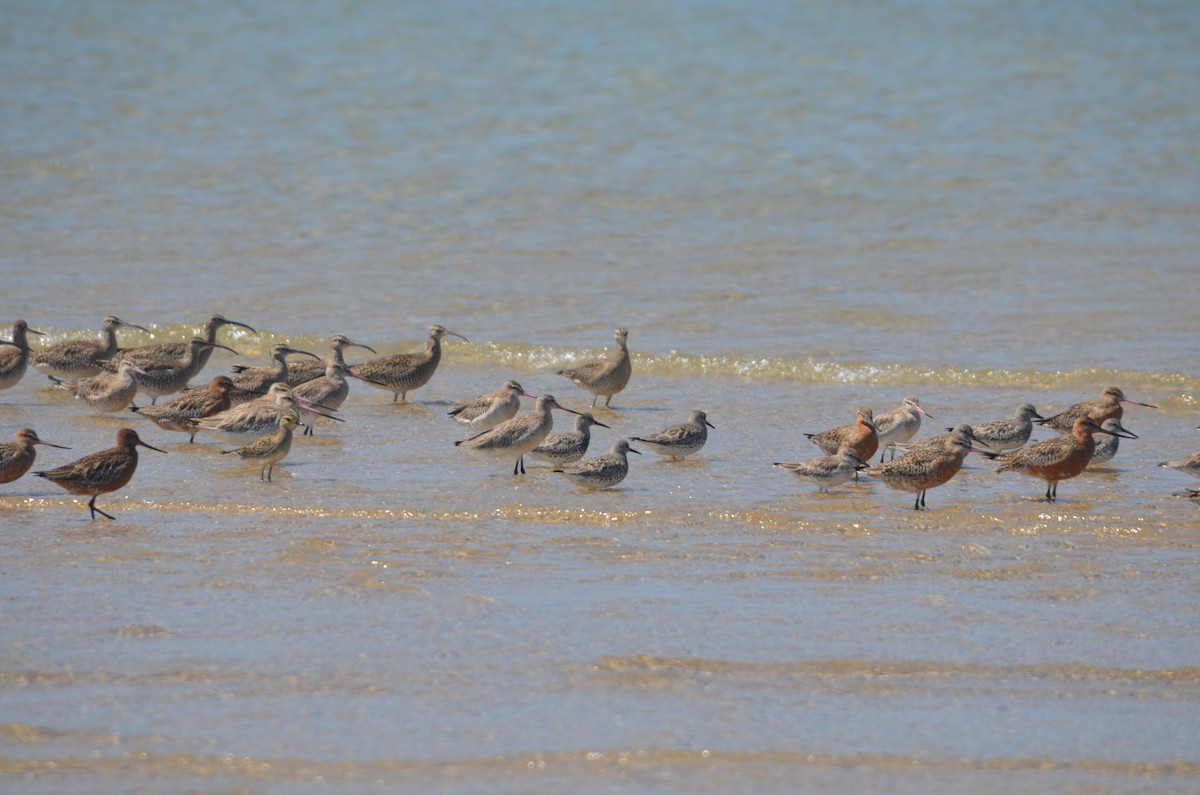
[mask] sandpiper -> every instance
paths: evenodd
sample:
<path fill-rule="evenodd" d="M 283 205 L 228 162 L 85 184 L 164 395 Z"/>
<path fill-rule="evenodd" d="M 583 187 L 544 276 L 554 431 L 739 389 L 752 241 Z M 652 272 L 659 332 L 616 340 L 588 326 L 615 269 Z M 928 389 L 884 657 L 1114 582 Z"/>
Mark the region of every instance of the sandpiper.
<path fill-rule="evenodd" d="M 687 421 L 673 425 L 655 434 L 645 437 L 631 437 L 631 441 L 641 442 L 659 454 L 673 460 L 681 460 L 701 449 L 707 441 L 707 429 L 716 427 L 707 421 L 706 413 L 701 410 L 694 410 Z"/>
<path fill-rule="evenodd" d="M 99 362 L 113 357 L 117 352 L 116 329 L 124 327 L 137 329 L 149 333 L 144 327 L 126 322 L 115 316 L 107 316 L 102 325 L 101 340 L 73 340 L 51 345 L 33 354 L 30 361 L 41 372 L 64 379 L 77 379 L 99 375 L 103 369 Z"/>
<path fill-rule="evenodd" d="M 37 476 L 50 480 L 75 495 L 92 495 L 88 505 L 93 521 L 97 513 L 111 520 L 115 518 L 95 506 L 97 495 L 115 491 L 126 485 L 132 477 L 138 464 L 137 446 L 143 447 L 160 452 L 165 452 L 142 441 L 133 429 L 124 428 L 117 433 L 117 446 L 87 455 L 73 462 L 51 470 L 35 472 Z"/>
<path fill-rule="evenodd" d="M 590 427 L 595 426 L 610 428 L 610 426 L 596 420 L 592 414 L 584 412 L 575 418 L 574 430 L 550 434 L 545 440 L 530 452 L 531 457 L 561 466 L 573 463 L 579 460 L 585 455 L 590 444 Z"/>
<path fill-rule="evenodd" d="M 1014 416 L 995 420 L 972 426 L 976 439 L 994 453 L 1021 448 L 1030 438 L 1035 420 L 1044 420 L 1033 403 L 1025 403 L 1018 407 Z"/>
<path fill-rule="evenodd" d="M 1138 436 L 1124 427 L 1119 420 L 1110 418 L 1101 423 L 1101 429 L 1106 432 L 1096 439 L 1094 452 L 1088 467 L 1105 463 L 1113 459 L 1118 451 L 1120 438 L 1127 438 L 1137 439 Z M 1124 432 L 1128 436 L 1120 436 L 1117 432 Z"/>
<path fill-rule="evenodd" d="M 26 334 L 43 335 L 43 332 L 29 328 L 25 320 L 18 319 L 13 324 L 11 340 L 7 341 L 0 341 L 0 390 L 4 390 L 15 386 L 21 379 L 26 371 L 31 352 Z"/>
<path fill-rule="evenodd" d="M 868 468 L 866 474 L 885 483 L 889 487 L 916 493 L 914 509 L 919 510 L 926 507 L 926 490 L 945 484 L 961 470 L 965 456 L 970 452 L 985 452 L 970 445 L 970 439 L 963 433 L 953 432 L 940 449 L 929 447 L 913 450 L 895 460 Z"/>
<path fill-rule="evenodd" d="M 290 450 L 293 439 L 293 432 L 298 423 L 294 414 L 284 414 L 279 417 L 278 428 L 273 432 L 235 450 L 223 450 L 221 454 L 234 454 L 245 460 L 250 460 L 260 463 L 260 480 L 271 481 L 274 464 L 278 463 L 286 458 Z"/>
<path fill-rule="evenodd" d="M 458 422 L 467 425 L 473 432 L 480 432 L 491 428 L 515 416 L 519 410 L 521 397 L 536 397 L 525 391 L 521 384 L 515 380 L 509 380 L 499 389 L 477 397 L 465 404 L 456 407 L 447 413 Z"/>
<path fill-rule="evenodd" d="M 613 487 L 624 480 L 629 468 L 627 453 L 641 454 L 629 445 L 629 440 L 619 438 L 613 444 L 608 454 L 593 458 L 584 459 L 571 466 L 553 470 L 556 473 L 562 474 L 578 485 L 593 489 L 605 489 Z"/>
<path fill-rule="evenodd" d="M 845 483 L 859 471 L 868 467 L 861 460 L 853 447 L 847 444 L 842 446 L 835 455 L 826 456 L 799 463 L 774 463 L 773 466 L 783 469 L 802 479 L 818 485 L 818 492 L 828 492 L 829 488 Z"/>
<path fill-rule="evenodd" d="M 621 326 L 614 331 L 617 349 L 613 357 L 609 359 L 585 364 L 578 367 L 558 370 L 556 374 L 565 376 L 587 391 L 594 394 L 592 405 L 593 409 L 600 395 L 606 397 L 605 407 L 609 407 L 612 397 L 623 390 L 628 384 L 632 372 L 630 355 L 627 347 L 628 329 Z"/>
<path fill-rule="evenodd" d="M 241 444 L 273 431 L 278 427 L 279 417 L 285 414 L 295 414 L 298 421 L 301 408 L 313 409 L 311 405 L 302 404 L 296 397 L 291 387 L 281 383 L 272 384 L 265 396 L 240 404 L 236 404 L 226 411 L 195 421 L 197 428 L 228 443 Z M 321 415 L 341 421 L 328 414 Z"/>
<path fill-rule="evenodd" d="M 1093 456 L 1095 448 L 1094 433 L 1109 434 L 1090 415 L 1076 418 L 1071 433 L 1035 443 L 1014 452 L 1006 453 L 996 458 L 1003 463 L 996 471 L 1001 472 L 1015 471 L 1028 476 L 1039 478 L 1047 482 L 1046 500 L 1052 503 L 1057 500 L 1057 483 L 1077 476 L 1086 468 Z M 1115 431 L 1126 438 L 1135 438 L 1120 431 Z"/>
<path fill-rule="evenodd" d="M 1111 418 L 1119 420 L 1123 418 L 1123 402 L 1153 408 L 1158 407 L 1127 398 L 1119 387 L 1109 386 L 1103 390 L 1099 398 L 1076 403 L 1063 412 L 1043 420 L 1038 423 L 1062 433 L 1073 432 L 1075 419 L 1084 416 L 1090 416 L 1098 425 Z"/>
<path fill-rule="evenodd" d="M 300 384 L 292 389 L 300 404 L 301 411 L 310 417 L 305 426 L 304 435 L 312 435 L 316 416 L 328 416 L 325 412 L 317 411 L 315 407 L 319 406 L 331 411 L 341 407 L 349 395 L 349 385 L 348 378 L 367 380 L 353 372 L 343 363 L 329 360 L 324 375 Z"/>
<path fill-rule="evenodd" d="M 467 439 L 456 441 L 454 445 L 485 453 L 497 457 L 516 456 L 513 474 L 525 474 L 523 459 L 525 454 L 530 452 L 545 440 L 552 430 L 553 422 L 551 411 L 556 408 L 574 414 L 580 414 L 560 405 L 552 395 L 544 394 L 537 398 L 533 409 Z"/>
<path fill-rule="evenodd" d="M 25 474 L 32 466 L 36 459 L 35 445 L 40 445 L 62 449 L 71 449 L 66 447 L 41 440 L 34 430 L 26 428 L 20 430 L 15 434 L 14 441 L 0 444 L 0 484 L 15 481 Z"/>
<path fill-rule="evenodd" d="M 383 357 L 350 367 L 352 371 L 372 383 L 395 393 L 393 402 L 406 401 L 408 393 L 427 384 L 437 369 L 441 356 L 441 341 L 445 335 L 454 336 L 469 342 L 466 337 L 451 331 L 439 324 L 429 326 L 429 333 L 425 351 L 417 353 L 407 353 Z"/>

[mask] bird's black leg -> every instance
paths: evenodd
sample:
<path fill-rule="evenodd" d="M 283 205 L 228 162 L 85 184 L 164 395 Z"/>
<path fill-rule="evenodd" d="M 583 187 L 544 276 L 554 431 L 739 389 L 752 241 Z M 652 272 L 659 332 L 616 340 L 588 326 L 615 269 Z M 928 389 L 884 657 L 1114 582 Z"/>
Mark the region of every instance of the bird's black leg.
<path fill-rule="evenodd" d="M 116 519 L 94 505 L 98 495 L 94 495 L 88 504 L 91 514 L 91 519 L 94 520 L 96 512 L 97 513 L 113 521 Z"/>

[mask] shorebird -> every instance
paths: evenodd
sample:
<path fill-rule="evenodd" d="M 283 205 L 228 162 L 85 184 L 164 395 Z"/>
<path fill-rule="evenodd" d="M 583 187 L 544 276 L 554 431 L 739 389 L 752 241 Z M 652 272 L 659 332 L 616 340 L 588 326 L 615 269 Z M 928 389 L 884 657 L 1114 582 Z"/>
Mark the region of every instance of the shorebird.
<path fill-rule="evenodd" d="M 124 322 L 116 316 L 107 316 L 102 325 L 101 340 L 73 340 L 51 345 L 33 354 L 30 360 L 39 371 L 65 379 L 90 377 L 102 373 L 100 361 L 112 358 L 117 352 L 116 329 L 124 327 L 137 329 L 149 333 L 144 327 Z"/>
<path fill-rule="evenodd" d="M 343 354 L 344 350 L 349 347 L 357 347 L 362 348 L 374 354 L 376 350 L 369 346 L 356 342 L 343 335 L 336 335 L 330 338 L 331 355 L 324 360 L 319 362 L 304 360 L 289 363 L 287 383 L 294 387 L 311 380 L 325 375 L 328 364 L 332 362 L 346 366 Z"/>
<path fill-rule="evenodd" d="M 285 414 L 295 414 L 298 422 L 301 409 L 311 410 L 315 407 L 299 401 L 291 388 L 281 382 L 271 385 L 265 396 L 240 404 L 236 404 L 227 410 L 196 421 L 196 428 L 231 444 L 241 444 L 273 431 L 278 427 L 279 417 Z M 341 420 L 328 414 L 319 414 L 337 420 Z"/>
<path fill-rule="evenodd" d="M 869 462 L 879 447 L 878 435 L 873 420 L 873 411 L 867 407 L 857 408 L 855 424 L 841 426 L 816 434 L 803 434 L 828 455 L 834 455 L 843 444 L 848 444 L 854 448 L 862 461 Z"/>
<path fill-rule="evenodd" d="M 701 449 L 707 441 L 707 429 L 716 427 L 708 422 L 704 411 L 694 410 L 686 422 L 673 425 L 655 434 L 645 437 L 631 437 L 631 441 L 641 442 L 659 454 L 673 460 L 681 460 Z"/>
<path fill-rule="evenodd" d="M 884 462 L 882 457 L 889 447 L 892 451 L 892 458 L 895 458 L 895 444 L 909 441 L 920 429 L 922 416 L 932 417 L 920 407 L 918 398 L 914 396 L 906 396 L 898 408 L 873 416 L 873 420 L 878 437 L 878 445 L 881 456 L 880 463 Z"/>
<path fill-rule="evenodd" d="M 185 354 L 189 341 L 169 342 L 118 350 L 118 355 L 123 358 L 130 358 L 139 363 L 144 360 L 162 360 L 179 359 Z M 202 372 L 209 360 L 215 347 L 224 347 L 216 344 L 216 336 L 219 329 L 224 326 L 237 326 L 257 334 L 255 329 L 247 324 L 228 319 L 219 314 L 213 314 L 203 326 L 203 334 L 199 335 L 204 341 L 214 346 L 214 348 L 206 348 L 200 351 L 198 355 L 200 360 L 195 373 Z"/>
<path fill-rule="evenodd" d="M 1126 403 L 1153 408 L 1158 407 L 1127 398 L 1119 387 L 1109 386 L 1103 390 L 1099 398 L 1081 402 L 1073 405 L 1065 411 L 1043 420 L 1039 424 L 1052 428 L 1062 433 L 1073 432 L 1074 422 L 1078 417 L 1089 416 L 1099 424 L 1108 419 L 1122 419 L 1124 410 L 1121 404 Z"/>
<path fill-rule="evenodd" d="M 612 397 L 627 386 L 632 372 L 630 355 L 627 347 L 628 329 L 621 326 L 614 331 L 617 349 L 614 356 L 610 359 L 585 364 L 578 367 L 559 370 L 556 374 L 565 376 L 587 391 L 594 394 L 592 405 L 593 409 L 598 399 L 602 395 L 606 397 L 605 407 L 609 407 Z"/>
<path fill-rule="evenodd" d="M 1078 476 L 1092 459 L 1095 448 L 1094 433 L 1109 434 L 1090 415 L 1075 419 L 1071 434 L 1064 434 L 997 457 L 1003 464 L 995 471 L 1002 472 L 1014 471 L 1047 481 L 1046 500 L 1052 503 L 1056 501 L 1058 482 Z M 1115 434 L 1130 438 L 1134 438 L 1117 430 Z"/>
<path fill-rule="evenodd" d="M 592 414 L 584 412 L 576 416 L 574 430 L 558 433 L 552 433 L 540 444 L 530 452 L 530 456 L 561 466 L 573 463 L 581 459 L 586 453 L 590 443 L 590 427 L 595 426 L 610 428 L 610 426 L 596 420 Z"/>
<path fill-rule="evenodd" d="M 1172 469 L 1186 473 L 1194 477 L 1200 478 L 1200 452 L 1197 452 L 1192 455 L 1184 458 L 1161 462 L 1159 466 Z M 1200 489 L 1192 489 L 1189 495 L 1193 497 L 1200 496 Z"/>
<path fill-rule="evenodd" d="M 277 430 L 235 450 L 223 450 L 221 454 L 234 454 L 245 460 L 251 460 L 260 463 L 260 480 L 271 481 L 274 464 L 278 463 L 287 457 L 293 440 L 293 432 L 298 423 L 294 414 L 284 414 L 279 417 Z"/>
<path fill-rule="evenodd" d="M 88 505 L 93 521 L 97 513 L 111 520 L 115 518 L 95 506 L 97 495 L 115 491 L 126 485 L 132 477 L 138 464 L 137 446 L 143 447 L 160 452 L 166 452 L 141 441 L 135 430 L 124 428 L 117 433 L 117 446 L 87 455 L 73 462 L 52 470 L 35 472 L 37 476 L 50 480 L 75 495 L 92 495 Z"/>
<path fill-rule="evenodd" d="M 109 413 L 123 410 L 131 404 L 139 387 L 138 376 L 145 372 L 142 368 L 128 360 L 121 360 L 115 373 L 102 372 L 97 375 L 77 381 L 64 381 L 53 376 L 49 376 L 57 387 L 71 393 L 75 399 L 83 401 L 94 411 L 101 413 Z"/>
<path fill-rule="evenodd" d="M 977 443 L 989 448 L 989 452 L 992 452 L 989 445 L 978 439 L 972 426 L 966 423 L 961 423 L 947 430 L 947 432 L 923 438 L 915 442 L 898 443 L 897 447 L 905 454 L 913 451 L 926 449 L 941 450 L 945 445 L 946 441 L 956 434 L 962 434 L 973 444 Z"/>
<path fill-rule="evenodd" d="M 197 430 L 196 421 L 227 410 L 231 407 L 230 392 L 236 388 L 228 376 L 221 375 L 213 378 L 208 386 L 189 390 L 168 403 L 155 406 L 130 406 L 130 410 L 149 419 L 164 430 L 183 432 L 189 434 L 189 442 L 193 444 Z"/>
<path fill-rule="evenodd" d="M 349 383 L 347 377 L 366 380 L 353 372 L 343 363 L 331 361 L 326 366 L 325 375 L 305 382 L 293 388 L 293 392 L 300 404 L 301 411 L 311 417 L 305 425 L 304 435 L 312 435 L 316 416 L 329 416 L 322 412 L 316 411 L 314 407 L 318 406 L 331 410 L 338 410 L 348 397 L 349 391 Z"/>
<path fill-rule="evenodd" d="M 497 457 L 516 456 L 513 474 L 525 474 L 523 459 L 525 454 L 530 452 L 545 440 L 552 430 L 553 422 L 551 411 L 556 408 L 574 414 L 580 414 L 560 405 L 552 395 L 544 394 L 537 398 L 533 409 L 467 439 L 456 441 L 454 445 L 485 453 Z"/>
<path fill-rule="evenodd" d="M 440 324 L 432 324 L 430 328 L 425 351 L 418 353 L 409 353 L 386 356 L 353 366 L 351 370 L 369 382 L 394 392 L 394 402 L 407 400 L 407 393 L 423 386 L 431 379 L 440 362 L 442 338 L 446 335 L 454 336 L 469 342 L 464 336 L 448 330 Z"/>
<path fill-rule="evenodd" d="M 578 485 L 593 489 L 605 489 L 615 486 L 625 479 L 629 468 L 627 453 L 642 454 L 637 450 L 631 447 L 627 439 L 618 439 L 613 444 L 608 454 L 593 458 L 584 459 L 572 466 L 566 468 L 552 470 L 556 473 L 562 474 Z"/>
<path fill-rule="evenodd" d="M 465 404 L 456 407 L 446 413 L 458 422 L 468 426 L 472 431 L 479 432 L 489 429 L 515 416 L 519 409 L 521 397 L 536 397 L 525 391 L 521 384 L 515 380 L 509 380 L 499 389 L 477 397 Z"/>
<path fill-rule="evenodd" d="M 910 452 L 894 460 L 865 469 L 867 474 L 881 481 L 891 488 L 912 492 L 917 495 L 914 504 L 915 511 L 926 507 L 926 490 L 945 484 L 961 470 L 965 456 L 970 452 L 985 452 L 971 446 L 969 436 L 959 432 L 952 432 L 941 448 L 925 447 Z"/>
<path fill-rule="evenodd" d="M 247 367 L 234 365 L 232 379 L 238 391 L 233 394 L 234 404 L 243 402 L 251 397 L 247 393 L 264 392 L 273 384 L 279 382 L 287 384 L 289 369 L 286 357 L 293 354 L 309 356 L 319 361 L 320 357 L 310 352 L 297 349 L 282 343 L 273 345 L 271 352 L 272 364 Z"/>
<path fill-rule="evenodd" d="M 843 445 L 835 455 L 826 456 L 800 463 L 774 463 L 773 466 L 786 470 L 799 478 L 813 483 L 818 486 L 818 492 L 828 492 L 829 488 L 845 483 L 859 471 L 868 467 L 861 460 L 853 447 L 849 445 Z"/>
<path fill-rule="evenodd" d="M 135 359 L 126 355 L 123 359 L 103 362 L 102 365 L 107 372 L 116 372 L 121 361 L 132 361 L 143 371 L 139 374 L 138 391 L 151 396 L 151 405 L 155 404 L 158 397 L 174 394 L 187 388 L 189 383 L 203 368 L 202 354 L 210 353 L 215 348 L 222 348 L 237 355 L 238 351 L 218 343 L 210 343 L 198 337 L 191 340 L 183 346 L 181 355 L 164 359 L 148 358 Z"/>
<path fill-rule="evenodd" d="M 1107 432 L 1096 440 L 1094 452 L 1088 466 L 1092 466 L 1108 462 L 1115 456 L 1118 450 L 1120 438 L 1129 438 L 1138 439 L 1137 435 L 1122 426 L 1121 421 L 1114 419 L 1107 419 L 1101 425 L 1101 430 Z M 1117 432 L 1124 432 L 1129 436 L 1118 436 Z"/>
<path fill-rule="evenodd" d="M 995 452 L 1001 452 L 1022 447 L 1030 438 L 1033 427 L 1033 420 L 1045 420 L 1032 403 L 1025 403 L 1018 407 L 1014 416 L 991 421 L 978 425 L 972 426 L 976 440 Z"/>
<path fill-rule="evenodd" d="M 0 484 L 15 481 L 26 473 L 34 463 L 36 459 L 35 445 L 40 445 L 62 449 L 71 449 L 66 447 L 41 440 L 34 430 L 26 428 L 20 430 L 15 434 L 14 441 L 0 444 Z"/>
<path fill-rule="evenodd" d="M 0 390 L 8 389 L 16 385 L 21 379 L 26 371 L 30 356 L 31 350 L 28 344 L 27 334 L 43 335 L 43 332 L 29 328 L 27 322 L 19 319 L 14 322 L 10 341 L 0 342 Z"/>

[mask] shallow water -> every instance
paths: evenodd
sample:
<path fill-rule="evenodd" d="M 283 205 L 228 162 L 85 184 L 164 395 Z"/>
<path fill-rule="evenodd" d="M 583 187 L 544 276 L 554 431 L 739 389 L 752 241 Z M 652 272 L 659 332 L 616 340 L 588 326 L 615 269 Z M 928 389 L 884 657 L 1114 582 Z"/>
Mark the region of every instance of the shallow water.
<path fill-rule="evenodd" d="M 388 393 L 354 384 L 340 424 L 298 441 L 270 485 L 201 436 L 195 446 L 136 417 L 94 417 L 34 373 L 0 396 L 0 437 L 27 426 L 73 451 L 39 449 L 39 469 L 109 445 L 119 427 L 132 427 L 168 454 L 145 451 L 132 484 L 97 501 L 118 520 L 89 522 L 84 502 L 33 476 L 1 487 L 0 782 L 24 792 L 356 792 L 364 790 L 650 792 L 1198 791 L 1197 502 L 1176 495 L 1196 482 L 1154 464 L 1200 449 L 1194 273 L 1200 235 L 1198 14 L 1192 5 L 821 4 L 800 10 L 771 3 L 435 6 L 305 4 L 273 11 L 183 3 L 162 11 L 116 2 L 81 10 L 53 4 L 8 4 L 1 12 L 0 253 L 4 318 L 23 317 L 52 341 L 93 334 L 107 313 L 150 327 L 156 339 L 183 339 L 213 310 L 258 328 L 221 332 L 242 357 L 217 351 L 204 377 L 256 362 L 280 339 L 317 352 L 337 332 L 389 353 L 418 349 L 432 321 L 456 330 L 433 382 L 396 406 Z M 801 434 L 849 421 L 860 404 L 884 411 L 914 393 L 932 416 L 920 433 L 1008 414 L 1026 400 L 1055 412 L 1112 384 L 1159 409 L 1129 407 L 1123 423 L 1134 432 L 1111 463 L 1061 485 L 1058 505 L 1037 501 L 1045 486 L 975 458 L 917 514 L 911 496 L 865 478 L 822 495 L 769 464 L 817 454 Z M 611 492 L 581 492 L 540 466 L 515 479 L 509 463 L 454 448 L 463 433 L 444 412 L 512 377 L 579 410 L 591 401 L 554 370 L 607 354 L 615 325 L 629 325 L 635 377 L 593 434 L 594 450 L 705 411 L 716 427 L 702 453 L 680 464 L 632 455 L 630 478 Z"/>

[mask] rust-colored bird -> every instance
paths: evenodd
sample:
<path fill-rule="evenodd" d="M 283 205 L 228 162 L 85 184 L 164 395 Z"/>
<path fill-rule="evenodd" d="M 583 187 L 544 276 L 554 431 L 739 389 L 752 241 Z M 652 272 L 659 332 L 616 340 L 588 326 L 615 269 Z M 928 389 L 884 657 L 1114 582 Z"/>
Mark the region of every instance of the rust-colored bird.
<path fill-rule="evenodd" d="M 123 428 L 117 433 L 117 446 L 87 455 L 73 462 L 51 470 L 35 472 L 37 476 L 50 480 L 75 495 L 91 495 L 88 505 L 93 521 L 97 513 L 109 519 L 115 518 L 95 506 L 98 494 L 114 492 L 127 484 L 135 472 L 138 462 L 137 446 L 143 447 L 160 452 L 167 452 L 142 442 L 134 429 Z"/>
<path fill-rule="evenodd" d="M 1003 463 L 996 471 L 1001 472 L 1015 471 L 1025 475 L 1042 479 L 1047 482 L 1046 500 L 1052 503 L 1056 501 L 1058 482 L 1078 476 L 1089 465 L 1095 450 L 1094 433 L 1112 434 L 1126 438 L 1138 438 L 1127 432 L 1104 430 L 1091 416 L 1082 416 L 1075 419 L 1071 433 L 1038 442 L 1011 453 L 1004 454 L 996 458 Z"/>

